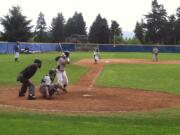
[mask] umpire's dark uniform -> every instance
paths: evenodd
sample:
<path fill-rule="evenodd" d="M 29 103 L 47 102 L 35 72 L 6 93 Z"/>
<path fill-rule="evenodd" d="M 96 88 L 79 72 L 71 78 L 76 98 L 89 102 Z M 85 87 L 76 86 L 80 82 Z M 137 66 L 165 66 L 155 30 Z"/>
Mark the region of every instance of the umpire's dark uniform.
<path fill-rule="evenodd" d="M 22 71 L 20 73 L 17 78 L 17 81 L 20 81 L 22 84 L 21 88 L 19 92 L 19 96 L 25 96 L 25 94 L 27 90 L 28 87 L 29 89 L 29 94 L 28 99 L 33 99 L 37 98 L 35 96 L 35 87 L 34 85 L 29 79 L 36 73 L 37 69 L 41 67 L 41 61 L 39 59 L 35 59 L 34 63 L 28 66 Z"/>

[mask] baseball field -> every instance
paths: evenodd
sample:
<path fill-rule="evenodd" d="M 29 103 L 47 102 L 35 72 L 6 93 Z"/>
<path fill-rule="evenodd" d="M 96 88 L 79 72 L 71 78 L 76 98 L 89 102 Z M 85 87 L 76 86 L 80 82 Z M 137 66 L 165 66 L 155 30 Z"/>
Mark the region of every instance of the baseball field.
<path fill-rule="evenodd" d="M 67 135 L 97 135 L 145 135 L 180 135 L 180 54 L 170 53 L 161 53 L 159 57 L 160 61 L 158 62 L 151 62 L 151 53 L 101 53 L 101 58 L 98 64 L 93 64 L 92 56 L 92 52 L 71 52 L 71 64 L 67 66 L 67 72 L 69 80 L 68 93 L 62 93 L 59 95 L 54 95 L 52 99 L 50 100 L 43 99 L 40 95 L 38 89 L 40 81 L 49 69 L 57 67 L 54 58 L 59 54 L 55 52 L 53 53 L 44 53 L 24 55 L 20 55 L 20 62 L 14 62 L 14 55 L 0 55 L 0 134 L 3 135 L 17 135 L 15 134 L 40 135 L 58 134 Z M 37 99 L 33 101 L 25 99 L 28 97 L 18 97 L 18 92 L 20 85 L 16 80 L 18 73 L 28 65 L 32 63 L 35 58 L 38 58 L 42 60 L 42 67 L 32 79 L 36 86 L 36 93 Z"/>

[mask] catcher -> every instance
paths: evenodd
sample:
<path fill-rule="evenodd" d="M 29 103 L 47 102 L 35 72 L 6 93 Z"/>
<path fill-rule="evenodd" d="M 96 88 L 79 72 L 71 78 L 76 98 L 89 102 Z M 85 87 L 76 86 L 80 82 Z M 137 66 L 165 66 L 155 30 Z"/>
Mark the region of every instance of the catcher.
<path fill-rule="evenodd" d="M 51 69 L 47 75 L 45 75 L 41 81 L 40 88 L 40 92 L 44 98 L 50 99 L 55 92 L 57 92 L 58 88 L 60 88 L 60 85 L 58 84 L 53 84 L 54 80 L 56 76 L 56 71 L 55 69 Z"/>
<path fill-rule="evenodd" d="M 99 49 L 97 48 L 95 48 L 93 52 L 93 59 L 95 64 L 97 64 L 100 58 Z"/>
<path fill-rule="evenodd" d="M 69 59 L 70 55 L 70 52 L 68 51 L 64 51 L 62 55 L 55 58 L 55 59 L 57 63 L 56 76 L 57 74 L 57 80 L 62 90 L 66 93 L 68 92 L 67 89 L 68 82 L 68 78 L 65 70 L 66 64 L 69 64 L 70 62 L 70 57 Z"/>
<path fill-rule="evenodd" d="M 35 87 L 31 80 L 29 80 L 36 72 L 39 67 L 40 69 L 42 64 L 41 60 L 37 59 L 35 59 L 33 64 L 32 64 L 28 66 L 22 71 L 20 73 L 17 78 L 17 81 L 20 81 L 22 84 L 21 88 L 19 92 L 19 97 L 25 96 L 25 94 L 27 90 L 28 87 L 29 89 L 29 94 L 28 98 L 29 100 L 33 100 L 36 99 L 35 94 Z"/>

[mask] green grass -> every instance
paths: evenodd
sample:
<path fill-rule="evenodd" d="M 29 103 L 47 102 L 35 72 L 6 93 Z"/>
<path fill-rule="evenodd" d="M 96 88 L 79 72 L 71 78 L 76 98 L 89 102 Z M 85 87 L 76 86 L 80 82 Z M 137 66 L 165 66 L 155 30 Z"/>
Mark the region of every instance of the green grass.
<path fill-rule="evenodd" d="M 101 57 L 104 58 L 123 58 L 138 59 L 147 59 L 151 60 L 152 59 L 152 55 L 151 53 L 135 52 L 100 52 Z M 159 57 L 160 60 L 180 60 L 180 54 L 178 53 L 160 53 L 158 57 Z M 91 52 L 73 52 L 72 55 L 72 59 L 75 60 L 79 60 L 83 58 L 92 58 L 93 53 Z"/>
<path fill-rule="evenodd" d="M 52 68 L 56 67 L 56 62 L 55 64 L 54 58 L 60 53 L 56 52 L 52 52 L 54 53 L 48 53 L 24 55 L 20 54 L 20 62 L 15 63 L 14 60 L 14 55 L 7 55 L 1 54 L 0 57 L 0 64 L 1 62 L 0 73 L 1 77 L 0 78 L 0 86 L 9 85 L 17 85 L 16 78 L 19 72 L 24 69 L 27 65 L 31 64 L 35 58 L 39 58 L 43 61 L 43 65 L 42 67 L 32 79 L 35 84 L 39 84 L 40 80 L 41 80 L 42 76 L 46 74 L 50 68 Z M 151 59 L 151 53 L 131 53 L 121 52 L 117 53 L 111 52 L 103 52 L 105 53 L 101 53 L 101 57 L 104 58 L 136 58 Z M 67 73 L 71 84 L 77 82 L 81 75 L 85 73 L 87 70 L 86 68 L 71 64 L 67 66 Z M 72 62 L 85 58 L 92 58 L 92 52 L 72 52 L 71 54 L 71 58 Z M 164 53 L 160 54 L 160 59 L 165 60 L 170 59 L 168 60 L 175 59 L 180 59 L 180 54 L 170 53 Z"/>
<path fill-rule="evenodd" d="M 180 135 L 180 108 L 161 111 L 160 112 L 144 113 L 135 113 L 104 116 L 84 116 L 86 115 L 71 116 L 50 114 L 46 114 L 27 112 L 12 112 L 4 111 L 4 108 L 0 108 L 0 135 L 18 135 L 22 134 L 27 135 L 93 135 Z M 124 64 L 120 65 L 108 65 L 98 80 L 98 84 L 112 86 L 123 87 L 122 85 L 131 84 L 131 86 L 123 86 L 126 87 L 140 87 L 137 82 L 140 81 L 142 84 L 145 80 L 149 80 L 147 87 L 147 89 L 153 89 L 157 87 L 154 85 L 159 85 L 157 90 L 166 91 L 179 94 L 180 92 L 178 92 L 180 76 L 179 72 L 178 65 L 131 65 Z M 20 62 L 16 63 L 15 64 L 13 55 L 0 55 L 0 86 L 13 85 L 17 85 L 16 78 L 17 74 L 25 67 L 29 64 L 32 63 L 35 58 L 39 58 L 44 62 L 42 67 L 33 78 L 33 83 L 38 84 L 43 75 L 46 74 L 49 69 L 56 66 L 54 59 L 59 53 L 43 53 L 45 54 L 20 55 Z M 101 58 L 132 58 L 151 59 L 151 53 L 123 53 L 101 53 Z M 67 65 L 67 72 L 69 77 L 70 83 L 76 82 L 88 69 L 73 64 Z M 72 63 L 83 58 L 92 58 L 92 52 L 73 52 L 71 56 Z M 160 60 L 180 60 L 180 54 L 176 54 L 160 53 Z M 158 84 L 152 82 L 164 80 Z M 163 89 L 165 84 L 168 89 Z M 119 81 L 123 84 L 119 85 Z M 134 84 L 130 81 L 135 81 Z M 113 82 L 109 81 L 113 79 Z M 110 79 L 110 75 L 112 75 Z"/>
<path fill-rule="evenodd" d="M 49 69 L 54 68 L 56 68 L 56 63 L 54 59 L 57 55 L 58 57 L 58 53 L 43 53 L 45 54 L 21 55 L 20 54 L 20 58 L 19 62 L 14 62 L 14 56 L 12 55 L 0 55 L 0 61 L 1 65 L 0 72 L 1 77 L 0 78 L 0 86 L 9 85 L 17 85 L 16 78 L 20 71 L 22 71 L 25 67 L 33 62 L 35 58 L 38 58 L 42 60 L 42 68 L 38 70 L 36 74 L 34 75 L 32 79 L 35 84 L 39 84 L 41 79 L 42 79 L 43 75 L 47 74 Z M 83 75 L 88 69 L 83 67 L 72 64 L 68 65 L 67 66 L 67 74 L 69 78 L 70 84 L 77 82 L 81 75 Z M 77 59 L 73 59 L 74 62 Z"/>
<path fill-rule="evenodd" d="M 102 86 L 115 87 L 132 88 L 136 88 L 150 90 L 168 92 L 178 94 L 180 94 L 180 70 L 179 65 L 153 65 L 133 64 L 116 64 L 112 65 L 106 65 L 103 71 L 99 77 L 96 84 Z"/>
<path fill-rule="evenodd" d="M 115 53 L 111 52 L 104 52 L 106 53 L 101 53 L 102 58 L 123 58 L 138 59 L 147 59 L 151 60 L 152 58 L 152 54 L 150 53 L 134 52 L 119 52 Z M 178 53 L 160 53 L 158 57 L 159 57 L 160 60 L 180 60 L 180 54 Z"/>
<path fill-rule="evenodd" d="M 124 114 L 117 116 L 71 116 L 43 114 L 33 113 L 16 113 L 0 112 L 0 135 L 17 135 L 21 134 L 30 135 L 50 135 L 48 134 L 55 135 L 112 135 L 168 135 L 180 135 L 180 109 L 174 109 L 174 110 L 162 112 L 151 113 L 143 114 L 145 113 L 131 114 Z"/>

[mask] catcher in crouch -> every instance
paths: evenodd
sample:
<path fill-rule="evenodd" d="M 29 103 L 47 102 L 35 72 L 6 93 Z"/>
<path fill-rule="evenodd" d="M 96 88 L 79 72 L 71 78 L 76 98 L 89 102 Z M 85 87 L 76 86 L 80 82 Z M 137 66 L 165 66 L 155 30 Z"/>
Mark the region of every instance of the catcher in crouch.
<path fill-rule="evenodd" d="M 41 81 L 40 88 L 40 92 L 44 98 L 50 99 L 55 92 L 57 92 L 57 89 L 61 87 L 60 86 L 59 84 L 54 84 L 53 82 L 56 76 L 56 71 L 55 69 L 51 69 L 47 75 L 45 75 Z"/>
<path fill-rule="evenodd" d="M 67 89 L 68 82 L 68 78 L 65 70 L 66 64 L 69 64 L 70 62 L 70 57 L 69 59 L 70 55 L 70 52 L 68 51 L 64 51 L 61 56 L 56 57 L 55 59 L 57 62 L 57 68 L 56 70 L 57 80 L 62 90 L 66 93 L 68 92 Z"/>

